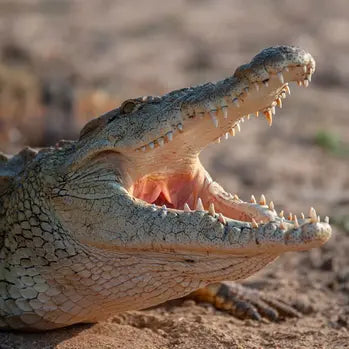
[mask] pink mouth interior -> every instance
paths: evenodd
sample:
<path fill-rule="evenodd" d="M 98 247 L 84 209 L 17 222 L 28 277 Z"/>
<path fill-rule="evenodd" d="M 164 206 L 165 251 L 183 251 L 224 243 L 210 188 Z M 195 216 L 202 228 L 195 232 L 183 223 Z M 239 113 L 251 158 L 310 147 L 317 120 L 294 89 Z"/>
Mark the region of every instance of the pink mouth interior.
<path fill-rule="evenodd" d="M 161 175 L 150 175 L 142 178 L 135 182 L 129 190 L 130 194 L 151 204 L 155 204 L 159 206 L 165 205 L 170 208 L 183 210 L 185 202 L 189 205 L 189 207 L 194 208 L 200 193 L 205 183 L 204 175 L 199 172 L 195 177 L 189 174 Z"/>
<path fill-rule="evenodd" d="M 218 183 L 211 181 L 203 171 L 199 171 L 193 176 L 192 174 L 148 175 L 136 181 L 129 189 L 130 194 L 139 199 L 158 206 L 166 205 L 166 207 L 179 210 L 183 210 L 186 202 L 192 211 L 196 209 L 199 197 L 203 204 L 205 210 L 207 210 L 212 202 L 217 213 L 221 213 L 225 216 L 240 221 L 251 221 L 253 217 L 258 222 L 264 222 L 269 221 L 272 217 L 272 211 L 268 210 L 267 207 L 256 204 L 245 202 L 235 198 L 224 190 Z"/>

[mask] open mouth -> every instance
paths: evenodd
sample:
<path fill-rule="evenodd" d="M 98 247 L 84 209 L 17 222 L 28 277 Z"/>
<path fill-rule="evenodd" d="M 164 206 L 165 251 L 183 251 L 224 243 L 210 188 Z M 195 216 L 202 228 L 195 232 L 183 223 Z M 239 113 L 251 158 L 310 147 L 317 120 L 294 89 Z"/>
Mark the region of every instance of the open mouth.
<path fill-rule="evenodd" d="M 134 151 L 141 156 L 148 156 L 151 161 L 163 161 L 164 170 L 152 171 L 138 178 L 129 186 L 128 190 L 131 195 L 152 205 L 154 210 L 161 210 L 165 214 L 170 210 L 189 212 L 198 211 L 205 211 L 224 225 L 228 219 L 244 222 L 249 222 L 251 227 L 256 228 L 260 225 L 270 222 L 276 222 L 281 230 L 297 229 L 306 224 L 315 224 L 320 223 L 320 218 L 312 206 L 307 215 L 302 213 L 298 216 L 293 214 L 285 215 L 283 211 L 277 212 L 273 201 L 268 202 L 263 194 L 258 200 L 252 195 L 249 202 L 242 201 L 236 194 L 226 192 L 218 183 L 214 182 L 196 157 L 188 159 L 186 151 L 191 150 L 198 155 L 207 144 L 214 142 L 218 143 L 240 132 L 242 123 L 255 117 L 264 117 L 270 127 L 277 108 L 282 108 L 283 101 L 290 93 L 289 83 L 294 82 L 301 86 L 308 87 L 315 69 L 315 63 L 310 54 L 304 53 L 301 59 L 293 61 L 276 61 L 265 67 L 263 73 L 255 72 L 252 60 L 251 65 L 238 68 L 231 80 L 231 85 L 229 89 L 224 86 L 224 80 L 216 85 L 219 91 L 213 98 L 189 104 L 184 103 L 181 109 L 181 120 L 168 131 L 150 142 L 139 147 Z M 193 150 L 190 143 L 200 144 Z M 324 223 L 328 223 L 329 219 L 325 216 Z M 172 162 L 170 166 L 166 165 L 167 160 Z M 221 82 L 223 88 L 218 87 Z M 175 170 L 178 163 L 179 169 Z M 170 154 L 174 154 L 172 159 Z"/>

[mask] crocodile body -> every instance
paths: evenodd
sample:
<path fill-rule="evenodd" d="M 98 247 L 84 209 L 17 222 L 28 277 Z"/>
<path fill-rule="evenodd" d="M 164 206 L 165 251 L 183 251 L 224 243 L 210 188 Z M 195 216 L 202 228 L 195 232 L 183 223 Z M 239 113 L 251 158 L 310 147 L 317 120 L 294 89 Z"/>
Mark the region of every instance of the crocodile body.
<path fill-rule="evenodd" d="M 125 101 L 121 106 L 88 123 L 83 129 L 77 141 L 65 142 L 38 152 L 27 149 L 13 157 L 0 156 L 0 329 L 40 330 L 53 329 L 81 322 L 97 322 L 116 312 L 144 308 L 186 295 L 209 284 L 225 280 L 245 279 L 285 252 L 307 250 L 321 245 L 329 239 L 331 232 L 327 217 L 322 223 L 311 208 L 308 217 L 290 217 L 286 219 L 276 213 L 273 202 L 267 205 L 263 195 L 259 201 L 244 202 L 235 195 L 225 192 L 219 184 L 213 181 L 199 161 L 199 153 L 208 144 L 239 132 L 239 121 L 253 113 L 263 113 L 270 125 L 275 108 L 289 91 L 288 82 L 294 81 L 307 86 L 316 67 L 312 56 L 299 48 L 283 46 L 265 49 L 249 63 L 238 68 L 233 75 L 221 81 L 174 91 L 160 97 L 145 97 Z"/>

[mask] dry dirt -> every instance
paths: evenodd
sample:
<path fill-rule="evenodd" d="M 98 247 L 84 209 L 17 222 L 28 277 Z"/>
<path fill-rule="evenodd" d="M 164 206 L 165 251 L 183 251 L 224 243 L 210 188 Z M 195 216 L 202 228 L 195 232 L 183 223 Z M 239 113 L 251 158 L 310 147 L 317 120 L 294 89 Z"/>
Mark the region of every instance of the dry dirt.
<path fill-rule="evenodd" d="M 304 304 L 313 311 L 299 319 L 291 319 L 278 323 L 240 321 L 205 304 L 196 304 L 190 301 L 177 301 L 145 311 L 135 311 L 117 315 L 108 321 L 94 325 L 83 325 L 41 334 L 0 333 L 0 348 L 127 348 L 349 348 L 349 102 L 348 98 L 349 78 L 349 1 L 304 0 L 300 1 L 230 1 L 226 0 L 156 1 L 68 1 L 0 0 L 0 47 L 3 53 L 2 63 L 10 70 L 24 64 L 30 87 L 26 99 L 37 98 L 27 109 L 17 109 L 16 118 L 5 112 L 8 99 L 0 98 L 0 150 L 12 151 L 29 142 L 35 145 L 43 145 L 34 138 L 41 129 L 35 126 L 43 114 L 36 88 L 39 80 L 48 76 L 70 82 L 76 96 L 74 121 L 69 127 L 72 134 L 91 114 L 111 108 L 115 100 L 146 94 L 159 94 L 169 90 L 220 78 L 232 72 L 238 64 L 244 63 L 262 48 L 278 44 L 293 44 L 311 51 L 319 64 L 309 89 L 291 87 L 292 93 L 282 111 L 278 111 L 272 128 L 261 118 L 245 123 L 240 134 L 233 139 L 209 147 L 201 157 L 213 178 L 247 201 L 250 194 L 264 194 L 275 202 L 278 209 L 295 212 L 305 211 L 314 204 L 321 216 L 329 215 L 333 223 L 334 237 L 322 248 L 305 253 L 287 254 L 248 281 L 251 285 L 289 300 Z M 0 80 L 3 88 L 8 80 Z M 26 79 L 19 77 L 21 83 Z"/>

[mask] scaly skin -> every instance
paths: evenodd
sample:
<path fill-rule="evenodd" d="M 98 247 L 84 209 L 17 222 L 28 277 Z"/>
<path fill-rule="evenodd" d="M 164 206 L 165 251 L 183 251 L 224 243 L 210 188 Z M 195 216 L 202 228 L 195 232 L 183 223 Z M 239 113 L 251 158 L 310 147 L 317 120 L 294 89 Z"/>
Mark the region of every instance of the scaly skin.
<path fill-rule="evenodd" d="M 212 180 L 199 161 L 198 155 L 205 146 L 228 132 L 234 134 L 242 117 L 258 111 L 263 112 L 271 125 L 273 105 L 280 104 L 290 81 L 308 82 L 315 69 L 314 59 L 303 50 L 290 47 L 276 47 L 264 50 L 248 64 L 238 68 L 234 75 L 222 81 L 175 91 L 161 97 L 140 98 L 124 102 L 120 107 L 87 124 L 82 131 L 78 141 L 63 143 L 54 148 L 45 149 L 36 154 L 27 149 L 11 159 L 0 158 L 0 283 L 0 328 L 31 330 L 53 329 L 80 322 L 94 322 L 105 318 L 116 312 L 145 308 L 189 293 L 214 282 L 246 278 L 285 252 L 305 250 L 322 245 L 332 235 L 328 222 L 320 222 L 312 208 L 309 218 L 285 220 L 277 215 L 272 204 L 268 207 L 263 196 L 259 204 L 244 202 L 228 193 Z"/>

